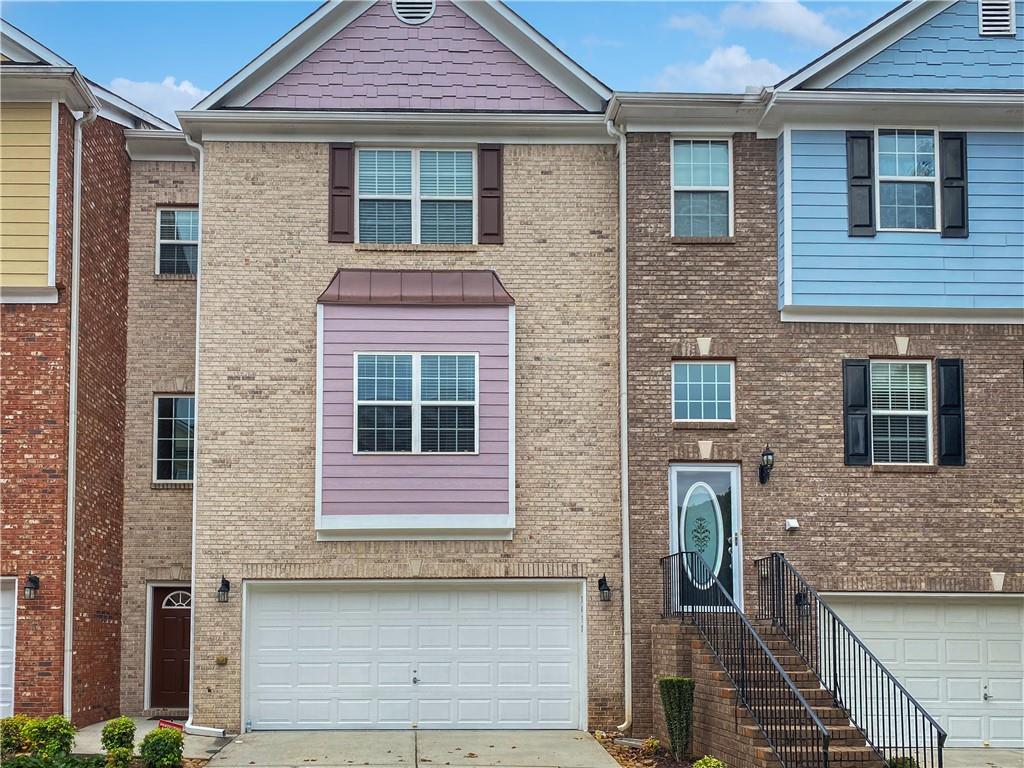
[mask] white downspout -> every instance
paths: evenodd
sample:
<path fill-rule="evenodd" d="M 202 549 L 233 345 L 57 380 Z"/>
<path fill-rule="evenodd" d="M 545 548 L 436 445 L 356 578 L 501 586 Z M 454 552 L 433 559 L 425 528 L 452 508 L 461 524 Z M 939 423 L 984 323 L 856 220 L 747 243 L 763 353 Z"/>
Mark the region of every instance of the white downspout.
<path fill-rule="evenodd" d="M 90 107 L 74 122 L 73 165 L 72 278 L 70 304 L 68 439 L 66 510 L 66 539 L 65 562 L 63 697 L 63 714 L 70 720 L 72 716 L 72 674 L 74 614 L 74 579 L 76 491 L 76 479 L 78 367 L 78 347 L 80 284 L 82 148 L 82 130 L 85 125 L 95 120 L 98 114 L 98 108 Z"/>
<path fill-rule="evenodd" d="M 627 337 L 627 231 L 626 136 L 609 117 L 606 124 L 609 135 L 618 139 L 619 243 L 618 278 L 619 286 L 619 418 L 620 440 L 620 479 L 622 559 L 623 645 L 624 669 L 624 721 L 616 729 L 627 734 L 632 727 L 633 715 L 632 672 L 631 601 L 631 580 L 628 458 Z"/>
<path fill-rule="evenodd" d="M 197 465 L 199 441 L 199 392 L 200 346 L 199 340 L 203 226 L 204 173 L 205 155 L 202 144 L 193 140 L 185 132 L 184 137 L 186 143 L 196 151 L 199 163 L 198 206 L 198 221 L 199 233 L 197 245 L 196 281 L 194 372 L 193 381 L 194 403 L 193 454 L 194 458 L 193 475 L 191 541 L 191 593 L 193 597 L 191 604 L 189 685 L 188 716 L 183 730 L 189 734 L 220 737 L 225 735 L 224 729 L 214 728 L 194 725 L 192 721 L 194 708 L 195 632 L 196 623 L 195 612 L 197 588 L 196 573 L 196 533 L 198 478 Z"/>

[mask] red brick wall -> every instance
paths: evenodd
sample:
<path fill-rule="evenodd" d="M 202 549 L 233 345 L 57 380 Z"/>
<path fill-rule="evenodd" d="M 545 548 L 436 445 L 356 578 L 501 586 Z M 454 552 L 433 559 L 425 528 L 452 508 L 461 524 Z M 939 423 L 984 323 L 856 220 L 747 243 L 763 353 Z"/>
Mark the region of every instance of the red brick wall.
<path fill-rule="evenodd" d="M 127 277 L 130 168 L 122 127 L 101 117 L 83 129 L 81 264 L 79 329 L 78 424 L 75 547 L 74 640 L 72 714 L 77 725 L 117 716 L 119 708 L 120 632 L 126 336 L 127 328 Z"/>
<path fill-rule="evenodd" d="M 644 735 L 652 729 L 650 628 L 661 612 L 660 558 L 669 552 L 668 464 L 699 459 L 697 440 L 713 440 L 712 461 L 740 463 L 746 598 L 751 609 L 756 601 L 753 559 L 781 550 L 821 590 L 941 591 L 990 592 L 989 570 L 1007 572 L 1005 591 L 1024 591 L 1024 431 L 1020 427 L 1024 406 L 1024 328 L 1017 326 L 781 323 L 778 315 L 776 278 L 775 142 L 743 134 L 734 137 L 735 193 L 735 238 L 728 242 L 698 244 L 672 240 L 670 235 L 668 134 L 630 134 L 628 152 L 630 502 L 633 597 L 635 735 Z M 895 334 L 910 337 L 909 356 L 963 358 L 966 384 L 967 466 L 918 468 L 846 467 L 843 460 L 841 369 L 843 359 L 896 355 Z M 696 337 L 711 337 L 711 355 L 736 359 L 737 420 L 733 428 L 677 429 L 671 422 L 671 358 L 697 354 Z M 757 468 L 764 443 L 770 442 L 776 454 L 776 468 L 767 486 L 758 484 Z M 799 518 L 800 530 L 792 535 L 783 531 L 785 517 Z"/>
<path fill-rule="evenodd" d="M 39 716 L 62 712 L 62 684 L 64 613 L 66 483 L 72 211 L 73 117 L 62 107 L 59 116 L 56 280 L 60 298 L 56 304 L 0 304 L 0 444 L 0 572 L 17 578 L 18 602 L 15 661 L 15 711 Z M 40 576 L 40 595 L 35 601 L 23 601 L 23 582 L 30 571 Z"/>

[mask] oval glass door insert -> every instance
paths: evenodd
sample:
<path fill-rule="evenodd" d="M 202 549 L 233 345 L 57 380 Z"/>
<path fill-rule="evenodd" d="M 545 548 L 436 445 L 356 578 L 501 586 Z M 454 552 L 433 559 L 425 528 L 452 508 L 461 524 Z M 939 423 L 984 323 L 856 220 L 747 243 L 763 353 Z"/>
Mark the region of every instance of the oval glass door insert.
<path fill-rule="evenodd" d="M 711 573 L 717 576 L 720 570 L 725 547 L 723 519 L 721 509 L 716 495 L 711 487 L 705 482 L 696 482 L 689 488 L 683 501 L 679 528 L 681 535 L 681 550 L 698 552 L 711 568 Z M 710 580 L 704 580 L 702 584 L 695 579 L 686 558 L 683 558 L 691 581 L 699 587 L 704 589 L 711 584 Z"/>

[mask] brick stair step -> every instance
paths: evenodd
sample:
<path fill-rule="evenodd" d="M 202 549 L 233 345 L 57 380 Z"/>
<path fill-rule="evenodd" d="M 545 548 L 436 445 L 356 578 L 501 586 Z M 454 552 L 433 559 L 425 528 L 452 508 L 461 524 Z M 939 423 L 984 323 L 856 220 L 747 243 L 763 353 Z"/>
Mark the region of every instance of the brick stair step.
<path fill-rule="evenodd" d="M 816 683 L 817 679 L 812 671 L 805 669 L 800 670 L 788 671 L 786 672 L 799 688 L 802 683 Z M 773 671 L 754 671 L 748 673 L 748 677 L 756 685 L 757 681 L 766 680 L 770 682 L 775 682 L 778 678 L 777 673 Z M 729 681 L 728 675 L 725 671 L 719 670 L 714 670 L 711 675 L 712 679 L 720 681 Z"/>
<path fill-rule="evenodd" d="M 866 743 L 862 735 L 854 726 L 844 725 L 827 724 L 831 735 L 831 746 L 836 747 L 841 746 L 866 747 Z M 807 738 L 806 729 L 797 729 L 790 735 L 784 730 L 772 729 L 772 736 L 775 741 L 781 744 L 803 743 Z M 756 725 L 739 725 L 740 734 L 749 739 L 764 739 L 761 728 Z"/>
<path fill-rule="evenodd" d="M 817 706 L 812 704 L 811 708 L 819 719 L 827 726 L 831 727 L 832 724 L 843 725 L 850 723 L 847 714 L 839 708 L 831 706 Z M 777 716 L 783 720 L 790 718 L 794 720 L 803 717 L 804 708 L 794 706 L 775 706 L 763 708 L 767 718 Z M 744 715 L 748 712 L 745 707 L 739 705 L 736 709 L 738 714 Z"/>

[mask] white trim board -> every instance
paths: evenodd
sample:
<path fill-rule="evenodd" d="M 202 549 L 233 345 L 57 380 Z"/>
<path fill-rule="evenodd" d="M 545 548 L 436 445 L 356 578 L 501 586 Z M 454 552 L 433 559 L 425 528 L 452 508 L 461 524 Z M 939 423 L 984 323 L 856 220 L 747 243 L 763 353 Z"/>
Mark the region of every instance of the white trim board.
<path fill-rule="evenodd" d="M 1024 324 L 1024 309 L 890 308 L 885 307 L 873 308 L 833 306 L 809 306 L 787 305 L 781 309 L 781 321 L 787 322 L 856 323 L 917 324 L 998 324 L 1019 325 Z"/>

